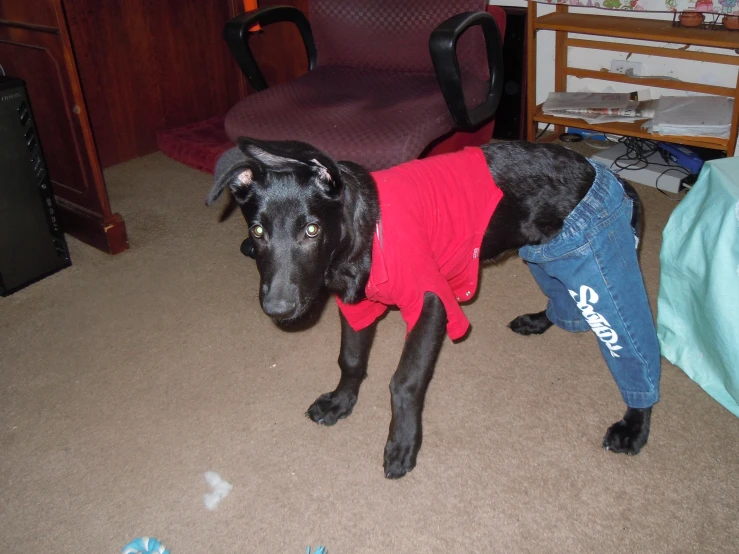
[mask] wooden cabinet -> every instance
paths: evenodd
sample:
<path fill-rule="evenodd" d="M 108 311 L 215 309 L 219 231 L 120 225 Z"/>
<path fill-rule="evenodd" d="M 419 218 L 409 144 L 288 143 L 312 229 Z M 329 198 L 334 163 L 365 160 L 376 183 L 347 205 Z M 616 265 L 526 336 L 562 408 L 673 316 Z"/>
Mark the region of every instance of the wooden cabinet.
<path fill-rule="evenodd" d="M 599 50 L 636 53 L 669 58 L 710 62 L 739 67 L 739 33 L 721 29 L 711 30 L 673 26 L 672 21 L 578 13 L 570 13 L 567 6 L 557 5 L 556 12 L 537 17 L 537 2 L 529 2 L 529 25 L 528 72 L 529 81 L 527 134 L 528 140 L 535 140 L 537 123 L 552 123 L 558 133 L 569 125 L 603 132 L 703 147 L 724 151 L 730 156 L 734 153 L 737 142 L 737 129 L 739 122 L 739 75 L 735 88 L 661 78 L 638 78 L 602 71 L 568 67 L 568 48 L 572 47 Z M 735 98 L 729 139 L 649 134 L 640 128 L 643 122 L 626 123 L 587 124 L 583 120 L 557 117 L 544 114 L 540 106 L 536 105 L 536 36 L 539 31 L 555 31 L 555 91 L 566 92 L 566 78 L 570 76 L 628 83 L 639 87 L 648 86 L 725 96 Z M 570 33 L 665 43 L 684 44 L 685 48 L 671 49 L 620 42 L 608 42 L 570 37 Z M 707 53 L 686 49 L 690 46 L 704 46 L 725 49 L 725 54 Z"/>
<path fill-rule="evenodd" d="M 109 253 L 118 253 L 128 248 L 125 225 L 121 216 L 111 210 L 77 70 L 61 0 L 0 0 L 0 63 L 6 74 L 23 79 L 26 83 L 34 114 L 37 130 L 48 166 L 53 188 L 62 214 L 65 231 L 81 240 Z"/>
<path fill-rule="evenodd" d="M 62 0 L 91 124 L 103 168 L 157 151 L 157 132 L 223 115 L 249 92 L 247 85 L 223 38 L 225 22 L 243 12 L 243 0 Z M 290 23 L 276 25 L 253 39 L 255 51 L 271 83 L 283 82 L 300 72 L 299 64 L 306 65 L 298 32 Z M 291 4 L 307 9 L 307 0 L 261 0 L 260 7 L 281 4 Z"/>
<path fill-rule="evenodd" d="M 223 38 L 224 22 L 243 11 L 243 0 L 0 0 L 0 64 L 7 74 L 26 80 L 55 193 L 64 216 L 65 231 L 106 252 L 117 253 L 129 247 L 122 217 L 111 210 L 101 169 L 157 150 L 157 131 L 224 115 L 249 89 Z M 270 84 L 280 83 L 307 71 L 302 41 L 295 27 L 285 22 L 252 39 L 254 49 Z M 262 0 L 260 7 L 288 3 L 307 11 L 308 0 Z"/>

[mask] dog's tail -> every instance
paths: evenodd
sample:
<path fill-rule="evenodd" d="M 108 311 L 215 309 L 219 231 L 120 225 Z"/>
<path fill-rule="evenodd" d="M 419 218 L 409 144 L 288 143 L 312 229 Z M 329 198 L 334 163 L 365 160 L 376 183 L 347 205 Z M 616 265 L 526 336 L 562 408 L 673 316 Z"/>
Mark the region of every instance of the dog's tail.
<path fill-rule="evenodd" d="M 635 189 L 626 181 L 619 177 L 619 180 L 624 188 L 625 194 L 633 201 L 633 208 L 631 222 L 631 226 L 637 242 L 637 246 L 641 241 L 643 229 L 643 208 L 641 200 Z"/>

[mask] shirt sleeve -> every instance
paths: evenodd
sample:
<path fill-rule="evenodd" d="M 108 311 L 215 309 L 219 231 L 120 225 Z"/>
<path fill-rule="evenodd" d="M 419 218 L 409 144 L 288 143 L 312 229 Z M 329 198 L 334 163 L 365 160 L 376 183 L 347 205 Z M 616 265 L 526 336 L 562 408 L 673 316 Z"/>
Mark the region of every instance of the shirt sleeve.
<path fill-rule="evenodd" d="M 349 324 L 355 331 L 359 331 L 367 327 L 375 321 L 385 313 L 388 307 L 382 303 L 370 301 L 366 299 L 354 304 L 348 304 L 341 301 L 337 295 L 335 298 L 337 305 Z"/>
<path fill-rule="evenodd" d="M 415 258 L 412 271 L 408 270 L 404 280 L 404 291 L 396 293 L 398 300 L 397 304 L 403 318 L 407 325 L 407 332 L 410 333 L 420 317 L 425 293 L 430 292 L 436 294 L 445 306 L 447 320 L 447 333 L 452 341 L 461 338 L 467 331 L 469 327 L 469 322 L 459 304 L 450 284 L 440 272 L 435 262 L 429 258 Z"/>

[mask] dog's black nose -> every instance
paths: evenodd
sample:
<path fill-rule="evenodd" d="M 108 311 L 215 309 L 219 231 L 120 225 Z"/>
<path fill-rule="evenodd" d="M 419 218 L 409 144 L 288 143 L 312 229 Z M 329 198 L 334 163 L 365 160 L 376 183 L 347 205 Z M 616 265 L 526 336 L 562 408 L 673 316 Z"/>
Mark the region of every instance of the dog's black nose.
<path fill-rule="evenodd" d="M 295 311 L 297 305 L 295 301 L 291 301 L 283 299 L 266 296 L 262 302 L 262 308 L 266 315 L 276 319 L 287 319 L 294 315 Z"/>

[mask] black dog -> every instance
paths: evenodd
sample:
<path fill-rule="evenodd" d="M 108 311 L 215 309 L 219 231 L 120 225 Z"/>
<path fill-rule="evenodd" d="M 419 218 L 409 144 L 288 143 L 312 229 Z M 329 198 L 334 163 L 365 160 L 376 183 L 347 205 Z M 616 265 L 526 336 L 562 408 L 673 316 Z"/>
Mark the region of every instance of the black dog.
<path fill-rule="evenodd" d="M 336 162 L 310 145 L 293 141 L 267 142 L 241 138 L 230 160 L 221 164 L 222 172 L 205 202 L 210 206 L 228 186 L 242 210 L 248 224 L 260 277 L 260 300 L 263 311 L 277 322 L 284 323 L 304 317 L 325 288 L 349 305 L 363 300 L 371 266 L 373 237 L 380 214 L 377 191 L 373 178 L 363 167 L 351 162 Z M 482 260 L 495 259 L 514 248 L 545 243 L 561 230 L 565 219 L 586 195 L 595 179 L 595 168 L 582 156 L 562 147 L 518 142 L 482 146 L 489 170 L 504 195 L 488 225 L 479 253 Z M 414 467 L 422 439 L 422 412 L 425 396 L 444 337 L 447 319 L 446 308 L 437 295 L 426 292 L 419 318 L 407 337 L 398 367 L 390 383 L 392 418 L 384 458 L 385 476 L 398 479 Z M 356 332 L 341 314 L 340 382 L 334 391 L 321 395 L 309 408 L 306 415 L 318 424 L 331 425 L 352 413 L 366 370 L 375 324 Z M 602 444 L 611 451 L 636 454 L 648 440 L 651 408 L 627 408 L 624 418 L 609 428 Z M 508 325 L 514 332 L 525 335 L 544 333 L 552 324 L 545 312 L 522 315 Z M 634 214 L 640 213 L 638 198 L 631 188 L 628 193 L 635 201 Z"/>

